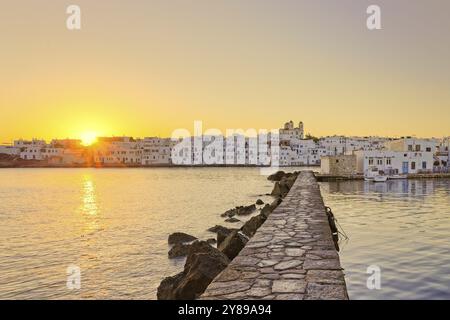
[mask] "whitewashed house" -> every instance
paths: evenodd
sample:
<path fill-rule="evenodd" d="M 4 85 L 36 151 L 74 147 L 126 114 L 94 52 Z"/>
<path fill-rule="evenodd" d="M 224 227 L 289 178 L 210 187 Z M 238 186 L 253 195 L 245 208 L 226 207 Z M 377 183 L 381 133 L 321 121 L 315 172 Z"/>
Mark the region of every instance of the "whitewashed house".
<path fill-rule="evenodd" d="M 356 171 L 360 174 L 366 174 L 373 169 L 377 169 L 389 175 L 396 174 L 404 174 L 425 173 L 432 172 L 433 168 L 433 152 L 416 152 L 402 151 L 380 150 L 367 151 L 361 150 L 352 152 L 356 155 Z"/>
<path fill-rule="evenodd" d="M 94 162 L 100 165 L 104 164 L 109 165 L 125 164 L 130 165 L 140 165 L 142 162 L 142 156 L 141 141 L 130 137 L 99 137 L 94 150 Z"/>
<path fill-rule="evenodd" d="M 388 150 L 397 151 L 401 151 L 430 152 L 435 153 L 439 150 L 441 143 L 439 139 L 429 138 L 431 139 L 424 139 L 408 137 L 409 138 L 404 138 L 385 142 L 385 148 Z"/>
<path fill-rule="evenodd" d="M 142 140 L 142 156 L 141 163 L 146 166 L 151 165 L 171 165 L 171 147 L 172 143 L 170 138 L 148 137 Z"/>
<path fill-rule="evenodd" d="M 14 147 L 19 149 L 20 151 L 20 158 L 27 160 L 43 160 L 43 156 L 42 152 L 46 146 L 46 142 L 43 140 L 34 139 L 30 141 L 31 140 L 25 140 L 21 139 L 19 140 L 15 140 L 14 143 Z"/>
<path fill-rule="evenodd" d="M 20 148 L 15 147 L 11 145 L 0 145 L 0 154 L 4 154 L 12 156 L 19 156 L 20 154 Z"/>

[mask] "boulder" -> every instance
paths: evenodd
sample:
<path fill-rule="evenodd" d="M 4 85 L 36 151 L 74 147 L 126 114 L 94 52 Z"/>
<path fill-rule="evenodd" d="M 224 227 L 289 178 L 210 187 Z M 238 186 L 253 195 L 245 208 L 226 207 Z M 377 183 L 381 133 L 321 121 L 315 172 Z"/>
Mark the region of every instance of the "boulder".
<path fill-rule="evenodd" d="M 280 197 L 281 195 L 281 191 L 280 184 L 279 182 L 275 182 L 274 186 L 270 195 L 277 197 Z"/>
<path fill-rule="evenodd" d="M 271 181 L 280 181 L 281 179 L 285 174 L 285 172 L 283 171 L 277 171 L 277 172 L 271 175 L 269 175 L 267 179 Z"/>
<path fill-rule="evenodd" d="M 270 215 L 281 202 L 282 201 L 281 198 L 277 198 L 270 204 L 271 205 L 267 204 L 261 209 L 260 214 L 266 218 Z"/>
<path fill-rule="evenodd" d="M 238 230 L 235 230 L 229 234 L 220 244 L 217 248 L 222 252 L 231 260 L 235 258 L 239 252 L 243 249 L 245 245 L 248 241 L 248 237 Z"/>
<path fill-rule="evenodd" d="M 257 205 L 261 205 L 265 203 L 261 200 L 261 199 L 257 199 L 256 204 Z"/>
<path fill-rule="evenodd" d="M 225 219 L 226 222 L 233 223 L 239 222 L 242 221 L 238 219 L 233 217 L 232 217 Z"/>
<path fill-rule="evenodd" d="M 190 242 L 196 240 L 197 238 L 191 235 L 181 232 L 177 232 L 170 234 L 168 238 L 168 243 L 171 244 L 181 243 L 186 242 Z"/>
<path fill-rule="evenodd" d="M 173 258 L 185 256 L 188 254 L 189 248 L 192 245 L 180 243 L 176 243 L 169 251 L 168 254 L 169 258 Z"/>
<path fill-rule="evenodd" d="M 210 238 L 205 241 L 209 244 L 216 244 L 217 242 L 218 241 L 214 238 Z"/>
<path fill-rule="evenodd" d="M 173 276 L 165 277 L 167 278 L 163 279 L 157 289 L 157 299 L 160 300 L 172 300 L 176 299 L 174 293 L 180 282 L 183 278 L 185 273 L 181 272 Z"/>
<path fill-rule="evenodd" d="M 239 229 L 229 228 L 228 228 L 218 225 L 215 226 L 210 228 L 207 230 L 216 233 L 217 233 L 217 246 L 219 246 L 228 235 L 233 231 Z"/>
<path fill-rule="evenodd" d="M 280 197 L 284 198 L 288 193 L 290 189 L 293 185 L 294 184 L 297 177 L 297 175 L 295 174 L 291 174 L 291 175 L 287 177 L 287 176 L 283 177 L 280 181 L 275 182 L 275 184 L 271 194 L 273 196 Z"/>
<path fill-rule="evenodd" d="M 232 217 L 236 215 L 237 213 L 237 208 L 232 208 L 234 209 L 230 209 L 225 212 L 221 214 L 221 217 Z"/>
<path fill-rule="evenodd" d="M 256 206 L 255 204 L 251 204 L 253 205 L 243 206 L 237 207 L 237 215 L 248 215 L 252 213 L 256 210 Z"/>
<path fill-rule="evenodd" d="M 204 292 L 207 287 L 218 274 L 228 265 L 230 261 L 225 254 L 214 248 L 204 241 L 194 241 L 190 246 L 183 272 L 175 276 L 164 279 L 158 288 L 157 297 L 161 300 L 166 299 L 189 300 L 195 299 Z"/>
<path fill-rule="evenodd" d="M 252 237 L 256 232 L 259 227 L 264 223 L 267 218 L 264 214 L 260 214 L 253 217 L 246 222 L 241 228 L 242 233 L 243 233 L 248 237 Z"/>
<path fill-rule="evenodd" d="M 261 209 L 260 214 L 266 217 L 267 218 L 270 214 L 272 212 L 271 207 L 269 204 L 267 204 Z"/>
<path fill-rule="evenodd" d="M 215 233 L 221 232 L 226 233 L 228 234 L 231 230 L 230 229 L 220 225 L 215 225 L 215 226 L 208 229 L 208 231 Z"/>
<path fill-rule="evenodd" d="M 221 246 L 220 245 L 225 239 L 228 235 L 234 231 L 240 230 L 238 229 L 233 228 L 231 229 L 226 230 L 228 231 L 222 230 L 218 232 L 217 233 L 217 246 Z"/>

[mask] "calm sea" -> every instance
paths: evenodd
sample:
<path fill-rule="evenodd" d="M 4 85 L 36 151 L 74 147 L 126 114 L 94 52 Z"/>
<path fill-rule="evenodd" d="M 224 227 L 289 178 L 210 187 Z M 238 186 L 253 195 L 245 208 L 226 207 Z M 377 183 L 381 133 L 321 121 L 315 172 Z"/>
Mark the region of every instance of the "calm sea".
<path fill-rule="evenodd" d="M 440 180 L 400 180 L 383 183 L 374 183 L 362 181 L 353 181 L 322 183 L 321 188 L 325 203 L 331 207 L 341 226 L 349 238 L 347 241 L 341 239 L 341 261 L 345 271 L 348 290 L 351 299 L 450 299 L 450 179 Z M 367 273 L 368 266 L 376 266 L 380 269 L 381 288 L 369 290 L 367 286 L 367 279 L 374 273 Z"/>
<path fill-rule="evenodd" d="M 172 232 L 183 231 L 203 239 L 214 237 L 206 229 L 216 224 L 227 225 L 220 216 L 222 212 L 237 205 L 252 204 L 258 197 L 270 202 L 270 197 L 260 195 L 271 191 L 272 185 L 256 168 L 225 168 L 177 169 L 160 168 L 152 169 L 0 169 L 0 299 L 107 299 L 154 299 L 157 287 L 162 278 L 180 272 L 184 259 L 172 260 L 167 259 L 167 236 Z M 450 298 L 450 247 L 448 239 L 450 228 L 450 180 L 425 181 L 400 181 L 380 185 L 362 182 L 324 183 L 320 185 L 326 204 L 330 205 L 350 240 L 341 243 L 341 257 L 351 298 Z M 378 265 L 381 270 L 381 290 L 369 290 L 366 286 L 366 270 L 369 265 Z M 67 289 L 67 269 L 71 265 L 81 269 L 81 290 Z"/>

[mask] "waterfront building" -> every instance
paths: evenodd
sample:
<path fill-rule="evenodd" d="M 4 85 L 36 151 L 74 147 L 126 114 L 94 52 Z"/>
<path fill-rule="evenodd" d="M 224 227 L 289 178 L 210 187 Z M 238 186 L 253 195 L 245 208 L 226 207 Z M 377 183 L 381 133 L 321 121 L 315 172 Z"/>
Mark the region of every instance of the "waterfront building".
<path fill-rule="evenodd" d="M 357 168 L 356 164 L 357 160 L 356 155 L 352 154 L 348 155 L 326 156 L 321 158 L 321 173 L 330 175 L 343 176 L 353 175 L 357 173 Z"/>
<path fill-rule="evenodd" d="M 432 152 L 419 152 L 403 151 L 381 150 L 376 150 L 368 151 L 360 150 L 352 152 L 356 155 L 356 171 L 360 174 L 365 174 L 376 168 L 379 171 L 383 171 L 387 174 L 403 174 L 426 173 L 432 172 L 434 158 Z"/>
<path fill-rule="evenodd" d="M 141 145 L 142 153 L 141 164 L 146 166 L 151 165 L 167 165 L 171 164 L 171 149 L 173 144 L 170 138 L 147 137 L 142 140 Z"/>
<path fill-rule="evenodd" d="M 8 145 L 0 145 L 0 154 L 5 154 L 11 156 L 19 156 L 20 154 L 20 148 L 14 147 L 16 146 Z"/>
<path fill-rule="evenodd" d="M 410 137 L 406 137 L 408 138 L 403 138 L 394 140 L 386 141 L 385 146 L 387 150 L 398 151 L 410 151 L 420 152 L 422 151 L 435 153 L 439 151 L 441 143 L 438 139 L 433 138 L 429 139 L 422 139 Z"/>
<path fill-rule="evenodd" d="M 135 165 L 140 165 L 142 162 L 142 155 L 143 151 L 141 147 L 141 141 L 130 137 L 99 137 L 94 148 L 94 163 L 101 165 L 116 165 L 120 164 Z"/>

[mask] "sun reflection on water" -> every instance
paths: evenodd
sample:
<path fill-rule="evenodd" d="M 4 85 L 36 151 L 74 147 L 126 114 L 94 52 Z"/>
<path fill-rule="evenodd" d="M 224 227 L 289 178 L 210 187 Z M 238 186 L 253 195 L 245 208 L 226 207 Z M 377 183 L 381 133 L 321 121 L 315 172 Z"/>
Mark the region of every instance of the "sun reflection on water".
<path fill-rule="evenodd" d="M 85 232 L 90 232 L 95 231 L 99 229 L 98 215 L 99 211 L 97 199 L 97 194 L 95 184 L 91 176 L 87 174 L 83 177 L 84 180 L 82 186 L 82 202 L 81 211 L 84 218 L 84 225 L 83 227 Z"/>

